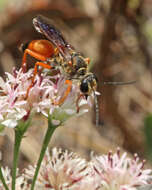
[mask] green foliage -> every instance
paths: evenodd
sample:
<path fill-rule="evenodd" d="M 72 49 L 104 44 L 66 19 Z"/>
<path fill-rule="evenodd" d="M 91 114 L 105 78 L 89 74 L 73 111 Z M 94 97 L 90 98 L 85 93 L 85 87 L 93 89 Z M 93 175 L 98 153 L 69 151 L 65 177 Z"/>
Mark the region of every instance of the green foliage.
<path fill-rule="evenodd" d="M 152 43 L 152 23 L 149 21 L 150 22 L 146 22 L 143 26 L 143 31 L 149 42 Z"/>
<path fill-rule="evenodd" d="M 129 0 L 128 3 L 128 7 L 135 10 L 136 9 L 137 9 L 140 3 L 140 1 L 138 0 Z"/>
<path fill-rule="evenodd" d="M 3 131 L 5 127 L 4 125 L 0 125 L 0 133 L 3 132 Z"/>
<path fill-rule="evenodd" d="M 151 160 L 152 162 L 152 114 L 150 114 L 145 118 L 144 123 L 144 131 L 145 137 L 146 147 L 147 155 L 150 161 Z"/>
<path fill-rule="evenodd" d="M 10 2 L 7 0 L 0 0 L 0 9 L 1 11 L 6 4 L 6 3 Z"/>

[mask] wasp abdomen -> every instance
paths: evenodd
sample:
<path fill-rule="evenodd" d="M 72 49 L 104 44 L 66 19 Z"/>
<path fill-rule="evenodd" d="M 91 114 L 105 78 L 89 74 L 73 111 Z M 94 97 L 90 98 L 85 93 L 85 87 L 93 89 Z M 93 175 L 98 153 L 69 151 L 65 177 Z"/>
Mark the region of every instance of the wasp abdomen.
<path fill-rule="evenodd" d="M 29 42 L 28 49 L 29 49 L 33 51 L 42 55 L 43 55 L 48 58 L 52 56 L 54 53 L 54 48 L 52 44 L 52 43 L 47 40 L 33 40 L 30 44 Z"/>

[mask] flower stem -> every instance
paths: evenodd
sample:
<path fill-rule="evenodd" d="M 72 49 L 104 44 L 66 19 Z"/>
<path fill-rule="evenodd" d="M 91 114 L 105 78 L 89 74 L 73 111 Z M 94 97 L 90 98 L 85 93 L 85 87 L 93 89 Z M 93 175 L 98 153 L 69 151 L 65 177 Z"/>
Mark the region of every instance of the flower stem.
<path fill-rule="evenodd" d="M 5 189 L 5 190 L 9 190 L 9 189 L 5 181 L 2 171 L 1 166 L 0 168 L 0 179 L 2 182 Z"/>
<path fill-rule="evenodd" d="M 14 150 L 13 157 L 14 155 L 13 159 L 13 163 L 12 174 L 12 190 L 15 190 L 16 176 L 16 172 L 18 160 L 19 151 L 20 143 L 21 145 L 22 136 L 19 131 L 20 130 L 15 130 L 15 139 Z"/>
<path fill-rule="evenodd" d="M 45 135 L 42 146 L 38 162 L 37 161 L 37 165 L 34 175 L 31 187 L 31 190 L 34 190 L 34 188 L 38 174 L 41 164 L 47 148 L 51 138 L 53 134 L 53 133 L 58 126 L 53 125 L 51 121 L 51 118 L 49 118 L 48 121 L 48 128 Z"/>
<path fill-rule="evenodd" d="M 15 190 L 16 178 L 16 173 L 18 161 L 19 154 L 19 150 L 23 136 L 30 124 L 30 120 L 26 121 L 28 122 L 20 122 L 20 123 L 15 129 L 15 142 L 14 146 L 13 159 L 12 175 L 12 190 Z"/>

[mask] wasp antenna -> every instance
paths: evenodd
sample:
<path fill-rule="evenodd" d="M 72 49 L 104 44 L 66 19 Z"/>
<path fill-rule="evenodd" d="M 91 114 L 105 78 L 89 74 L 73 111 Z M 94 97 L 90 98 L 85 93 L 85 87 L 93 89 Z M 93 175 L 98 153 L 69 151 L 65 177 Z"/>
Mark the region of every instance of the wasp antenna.
<path fill-rule="evenodd" d="M 27 49 L 30 42 L 25 42 L 27 43 L 21 43 L 18 47 L 18 49 L 22 52 L 23 52 Z"/>
<path fill-rule="evenodd" d="M 95 105 L 96 119 L 96 126 L 99 126 L 99 108 L 97 96 L 94 90 L 94 101 Z"/>
<path fill-rule="evenodd" d="M 121 82 L 103 82 L 103 85 L 130 85 L 136 83 L 137 81 L 135 79 L 135 81 Z"/>

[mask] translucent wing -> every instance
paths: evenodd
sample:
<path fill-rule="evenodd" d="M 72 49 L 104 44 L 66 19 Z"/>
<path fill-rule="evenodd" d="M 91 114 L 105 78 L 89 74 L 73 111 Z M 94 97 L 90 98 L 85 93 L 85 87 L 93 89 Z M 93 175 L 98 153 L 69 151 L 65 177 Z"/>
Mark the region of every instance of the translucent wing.
<path fill-rule="evenodd" d="M 47 38 L 49 40 L 57 47 L 59 51 L 62 55 L 62 56 L 68 60 L 72 59 L 71 58 L 70 52 L 69 51 L 73 49 L 72 46 L 67 43 L 63 37 L 60 31 L 56 28 L 50 23 L 50 20 L 43 16 L 40 15 L 38 16 L 37 17 L 33 19 L 33 23 L 36 30 L 41 33 L 45 35 Z"/>

